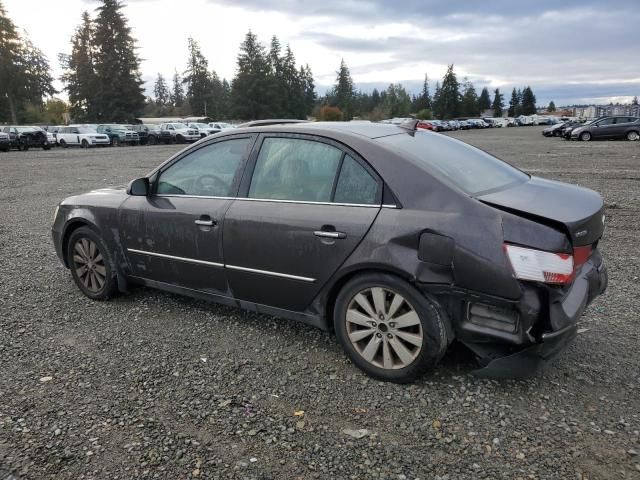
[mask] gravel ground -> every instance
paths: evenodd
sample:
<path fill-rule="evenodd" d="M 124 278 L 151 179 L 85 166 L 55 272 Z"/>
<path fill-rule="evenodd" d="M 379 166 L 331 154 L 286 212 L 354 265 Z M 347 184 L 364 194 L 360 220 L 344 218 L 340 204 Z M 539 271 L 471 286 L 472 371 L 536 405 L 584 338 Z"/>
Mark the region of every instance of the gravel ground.
<path fill-rule="evenodd" d="M 580 338 L 561 358 L 533 380 L 500 382 L 478 379 L 469 374 L 475 365 L 463 349 L 452 349 L 438 370 L 412 385 L 402 386 L 371 381 L 345 359 L 333 335 L 306 326 L 141 288 L 104 304 L 83 298 L 56 257 L 48 234 L 54 206 L 66 196 L 106 185 L 121 184 L 144 173 L 170 155 L 177 147 L 140 147 L 0 153 L 0 480 L 47 479 L 219 478 L 296 479 L 609 479 L 640 478 L 640 409 L 638 247 L 640 223 L 640 144 L 628 142 L 577 143 L 543 138 L 538 127 L 458 132 L 452 135 L 477 145 L 536 175 L 584 185 L 602 193 L 607 203 L 607 229 L 601 247 L 610 272 L 610 290 L 590 307 L 582 321 Z"/>

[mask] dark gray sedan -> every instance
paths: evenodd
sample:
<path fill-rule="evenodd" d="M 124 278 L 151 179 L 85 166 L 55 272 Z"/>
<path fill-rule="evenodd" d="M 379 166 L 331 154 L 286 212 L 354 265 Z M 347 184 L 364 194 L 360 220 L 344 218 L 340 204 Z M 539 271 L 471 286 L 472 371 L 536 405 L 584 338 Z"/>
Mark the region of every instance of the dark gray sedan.
<path fill-rule="evenodd" d="M 175 155 L 146 176 L 132 181 L 127 188 L 108 188 L 65 199 L 57 208 L 52 233 L 57 254 L 87 297 L 102 301 L 137 284 L 297 320 L 335 332 L 347 355 L 357 366 L 375 378 L 406 383 L 435 366 L 455 339 L 465 345 L 478 357 L 486 376 L 525 376 L 576 338 L 578 320 L 587 305 L 607 287 L 607 274 L 597 247 L 604 230 L 603 200 L 595 191 L 533 177 L 482 151 L 445 136 L 415 130 L 415 122 L 399 126 L 357 122 L 285 124 L 237 129 L 207 137 Z"/>
<path fill-rule="evenodd" d="M 586 125 L 572 129 L 570 135 L 571 139 L 577 139 L 583 141 L 588 141 L 598 139 L 626 139 L 630 141 L 636 141 L 640 139 L 640 118 L 636 117 L 620 116 L 614 116 L 610 117 L 604 117 L 594 121 Z"/>

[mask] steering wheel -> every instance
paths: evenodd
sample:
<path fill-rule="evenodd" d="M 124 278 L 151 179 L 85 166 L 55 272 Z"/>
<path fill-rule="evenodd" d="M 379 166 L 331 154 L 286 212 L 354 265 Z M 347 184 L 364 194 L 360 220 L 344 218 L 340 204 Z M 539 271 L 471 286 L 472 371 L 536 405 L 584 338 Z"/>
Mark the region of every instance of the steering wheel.
<path fill-rule="evenodd" d="M 208 174 L 198 177 L 195 181 L 196 191 L 203 194 L 213 196 L 225 196 L 228 194 L 229 186 L 226 182 L 216 175 Z"/>

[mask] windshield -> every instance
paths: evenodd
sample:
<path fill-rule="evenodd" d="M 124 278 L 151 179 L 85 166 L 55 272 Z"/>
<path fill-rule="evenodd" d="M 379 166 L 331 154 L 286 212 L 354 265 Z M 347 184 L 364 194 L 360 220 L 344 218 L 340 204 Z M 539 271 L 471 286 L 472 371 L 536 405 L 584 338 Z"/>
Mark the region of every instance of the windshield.
<path fill-rule="evenodd" d="M 174 123 L 169 125 L 172 126 L 176 129 L 187 129 L 188 127 L 183 123 Z"/>
<path fill-rule="evenodd" d="M 201 129 L 200 128 L 206 129 L 210 128 L 207 124 L 201 123 L 194 123 L 190 125 L 193 127 L 197 128 Z"/>
<path fill-rule="evenodd" d="M 446 178 L 469 195 L 475 195 L 492 190 L 496 190 L 514 183 L 527 181 L 530 177 L 519 170 L 479 149 L 447 137 L 423 131 L 416 131 L 414 135 L 400 134 L 380 138 L 379 141 L 392 149 L 407 154 L 414 160 Z"/>
<path fill-rule="evenodd" d="M 93 129 L 85 127 L 79 127 L 78 130 L 80 134 L 90 134 L 95 133 L 97 132 Z"/>
<path fill-rule="evenodd" d="M 25 133 L 32 132 L 40 130 L 39 129 L 35 127 L 16 127 L 16 130 L 20 133 Z"/>

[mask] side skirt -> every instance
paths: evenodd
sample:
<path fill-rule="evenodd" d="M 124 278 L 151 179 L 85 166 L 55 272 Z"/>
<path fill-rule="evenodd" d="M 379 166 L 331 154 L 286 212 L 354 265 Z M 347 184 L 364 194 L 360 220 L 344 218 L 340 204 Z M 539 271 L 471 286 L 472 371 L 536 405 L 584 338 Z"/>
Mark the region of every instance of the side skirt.
<path fill-rule="evenodd" d="M 298 321 L 323 330 L 329 330 L 327 319 L 320 315 L 310 314 L 282 309 L 261 304 L 239 300 L 228 296 L 212 294 L 207 292 L 134 276 L 129 276 L 128 278 L 132 283 L 176 294 L 183 295 L 202 300 L 235 307 L 254 312 L 292 320 Z"/>

